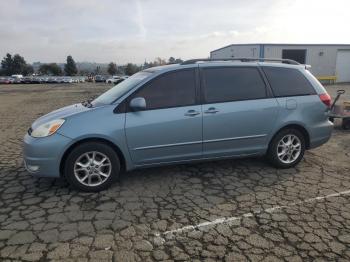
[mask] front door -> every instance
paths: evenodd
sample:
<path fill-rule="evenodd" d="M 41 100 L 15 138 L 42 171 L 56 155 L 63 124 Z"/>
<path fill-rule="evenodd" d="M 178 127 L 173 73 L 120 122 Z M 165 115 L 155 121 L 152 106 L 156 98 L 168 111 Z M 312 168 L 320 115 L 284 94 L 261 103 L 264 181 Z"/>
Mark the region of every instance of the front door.
<path fill-rule="evenodd" d="M 186 69 L 166 73 L 148 82 L 129 98 L 142 97 L 146 100 L 146 109 L 141 111 L 135 112 L 127 111 L 126 116 L 125 131 L 130 154 L 133 161 L 138 166 L 150 164 L 173 162 L 195 158 L 200 158 L 202 153 L 202 118 L 201 107 L 197 102 L 196 92 L 197 88 L 195 69 Z"/>
<path fill-rule="evenodd" d="M 213 157 L 249 155 L 261 152 L 265 150 L 268 143 L 267 138 L 272 128 L 277 116 L 278 110 L 278 104 L 275 98 L 271 97 L 260 72 L 256 67 L 214 67 L 201 69 L 202 74 L 203 110 L 203 157 Z"/>

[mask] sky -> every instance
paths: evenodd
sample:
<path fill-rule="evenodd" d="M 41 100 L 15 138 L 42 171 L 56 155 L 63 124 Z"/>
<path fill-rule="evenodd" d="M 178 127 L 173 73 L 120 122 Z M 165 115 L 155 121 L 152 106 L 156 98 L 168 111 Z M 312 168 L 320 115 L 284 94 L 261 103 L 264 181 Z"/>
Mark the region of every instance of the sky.
<path fill-rule="evenodd" d="M 171 56 L 184 59 L 208 57 L 211 50 L 235 43 L 331 43 L 350 44 L 350 24 L 349 20 L 350 0 L 171 0 L 21 0 L 0 0 L 0 56 L 4 57 L 6 53 L 19 53 L 29 62 L 64 62 L 67 55 L 72 55 L 75 60 L 81 62 L 85 61 L 102 63 L 111 61 L 121 64 L 129 62 L 140 63 L 153 60 L 157 57 L 167 58 Z"/>

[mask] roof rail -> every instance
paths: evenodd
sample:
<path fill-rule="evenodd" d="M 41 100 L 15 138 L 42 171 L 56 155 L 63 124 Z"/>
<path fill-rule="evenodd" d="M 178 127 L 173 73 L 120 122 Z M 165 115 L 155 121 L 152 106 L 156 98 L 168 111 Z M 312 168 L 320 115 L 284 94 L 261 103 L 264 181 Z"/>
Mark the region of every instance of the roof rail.
<path fill-rule="evenodd" d="M 215 59 L 211 59 L 205 58 L 203 59 L 193 59 L 187 60 L 181 63 L 181 65 L 196 64 L 194 63 L 201 62 L 206 62 L 225 61 L 239 61 L 244 62 L 261 61 L 265 61 L 278 62 L 295 65 L 301 65 L 297 61 L 289 59 L 269 58 L 233 58 Z"/>

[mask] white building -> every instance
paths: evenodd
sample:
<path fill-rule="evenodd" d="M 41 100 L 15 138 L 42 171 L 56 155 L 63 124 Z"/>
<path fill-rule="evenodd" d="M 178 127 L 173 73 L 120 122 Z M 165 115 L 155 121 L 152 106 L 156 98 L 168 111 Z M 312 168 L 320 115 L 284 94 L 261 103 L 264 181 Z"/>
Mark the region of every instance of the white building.
<path fill-rule="evenodd" d="M 344 45 L 346 44 L 234 44 L 214 50 L 210 52 L 210 58 L 215 59 L 247 57 L 258 58 L 283 58 L 292 59 L 298 61 L 299 63 L 311 65 L 311 71 L 318 79 L 339 82 L 350 82 L 350 44 Z"/>

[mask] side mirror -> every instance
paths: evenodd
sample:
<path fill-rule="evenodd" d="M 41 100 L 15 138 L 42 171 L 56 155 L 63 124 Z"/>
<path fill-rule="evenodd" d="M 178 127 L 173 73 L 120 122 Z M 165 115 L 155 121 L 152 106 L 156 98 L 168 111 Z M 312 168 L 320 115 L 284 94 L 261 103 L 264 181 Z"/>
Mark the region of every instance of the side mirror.
<path fill-rule="evenodd" d="M 131 100 L 129 105 L 132 111 L 137 112 L 135 111 L 140 111 L 146 109 L 146 102 L 144 98 L 142 97 L 136 97 Z"/>

